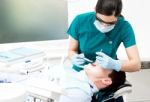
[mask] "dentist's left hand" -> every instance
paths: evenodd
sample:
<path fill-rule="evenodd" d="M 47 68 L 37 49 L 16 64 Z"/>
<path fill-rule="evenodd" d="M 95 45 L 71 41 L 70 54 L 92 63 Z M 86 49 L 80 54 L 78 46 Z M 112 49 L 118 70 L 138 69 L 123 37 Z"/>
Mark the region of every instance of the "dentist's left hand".
<path fill-rule="evenodd" d="M 122 61 L 120 60 L 115 60 L 110 57 L 104 53 L 102 52 L 97 52 L 95 53 L 99 56 L 96 56 L 96 62 L 101 66 L 104 68 L 112 70 L 120 71 L 122 66 Z"/>

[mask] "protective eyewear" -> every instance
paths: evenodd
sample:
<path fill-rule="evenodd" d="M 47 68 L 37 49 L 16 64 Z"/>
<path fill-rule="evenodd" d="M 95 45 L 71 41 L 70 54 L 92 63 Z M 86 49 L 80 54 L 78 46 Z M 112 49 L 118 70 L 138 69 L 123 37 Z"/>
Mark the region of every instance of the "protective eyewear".
<path fill-rule="evenodd" d="M 96 15 L 96 19 L 100 22 L 110 25 L 113 25 L 117 23 L 117 21 L 108 22 L 104 21 L 100 18 L 99 19 Z"/>

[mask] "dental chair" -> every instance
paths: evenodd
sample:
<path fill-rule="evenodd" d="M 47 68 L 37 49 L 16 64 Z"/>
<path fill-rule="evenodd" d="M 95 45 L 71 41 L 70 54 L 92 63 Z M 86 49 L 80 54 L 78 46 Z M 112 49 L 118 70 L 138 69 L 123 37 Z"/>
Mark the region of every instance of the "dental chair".
<path fill-rule="evenodd" d="M 91 101 L 94 102 L 115 102 L 111 100 L 113 99 L 117 99 L 120 98 L 120 97 L 130 93 L 132 92 L 132 86 L 127 80 L 124 84 L 119 87 L 118 88 L 116 91 L 111 92 L 107 92 L 103 93 L 103 91 L 100 96 L 102 97 L 99 97 L 99 93 L 95 93 L 93 96 L 94 100 Z M 117 102 L 119 102 L 118 100 Z M 100 99 L 102 100 L 99 100 Z"/>
<path fill-rule="evenodd" d="M 113 93 L 108 92 L 108 93 L 104 95 L 103 100 L 102 102 L 112 102 L 108 100 L 115 99 L 116 99 L 127 94 L 131 93 L 132 91 L 132 84 L 130 82 L 126 81 L 124 84 L 119 87 L 118 87 L 116 91 L 113 91 Z M 62 68 L 71 68 L 72 64 L 71 66 L 71 61 L 68 56 L 63 56 L 61 60 L 61 64 Z M 95 99 L 98 99 L 98 94 L 93 95 L 95 96 Z"/>

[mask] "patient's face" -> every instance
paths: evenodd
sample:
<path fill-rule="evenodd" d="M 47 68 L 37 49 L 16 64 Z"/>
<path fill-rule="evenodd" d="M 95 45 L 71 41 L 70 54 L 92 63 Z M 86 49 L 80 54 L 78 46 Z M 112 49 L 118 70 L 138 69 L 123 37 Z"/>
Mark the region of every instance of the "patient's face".
<path fill-rule="evenodd" d="M 111 70 L 105 69 L 97 65 L 94 65 L 94 66 L 90 64 L 89 63 L 86 67 L 85 65 L 85 70 L 86 72 L 89 77 L 91 77 L 95 78 L 93 77 L 98 78 L 105 78 L 109 77 L 109 74 L 113 71 Z"/>

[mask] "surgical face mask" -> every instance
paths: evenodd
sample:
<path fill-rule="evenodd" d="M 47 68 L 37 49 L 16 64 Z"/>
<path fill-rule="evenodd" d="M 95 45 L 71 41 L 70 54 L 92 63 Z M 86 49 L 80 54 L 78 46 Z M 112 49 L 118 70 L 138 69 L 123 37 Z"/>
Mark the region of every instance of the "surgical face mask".
<path fill-rule="evenodd" d="M 106 26 L 102 24 L 97 20 L 95 20 L 94 24 L 95 26 L 100 32 L 105 33 L 106 33 L 112 30 L 113 28 L 114 30 L 115 24 L 107 26 Z"/>

